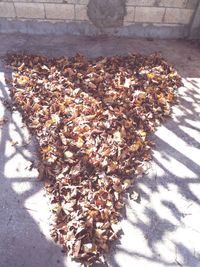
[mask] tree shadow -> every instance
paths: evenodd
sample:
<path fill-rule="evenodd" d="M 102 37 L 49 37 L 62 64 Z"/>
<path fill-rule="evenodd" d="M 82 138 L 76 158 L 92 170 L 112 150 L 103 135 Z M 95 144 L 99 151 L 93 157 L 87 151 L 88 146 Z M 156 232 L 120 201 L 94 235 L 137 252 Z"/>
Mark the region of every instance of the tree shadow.
<path fill-rule="evenodd" d="M 185 86 L 179 90 L 179 103 L 174 109 L 173 118 L 160 128 L 153 137 L 157 148 L 154 152 L 152 165 L 148 174 L 136 181 L 134 189 L 141 195 L 141 204 L 126 198 L 126 217 L 122 221 L 122 226 L 124 233 L 119 243 L 114 242 L 110 252 L 107 256 L 108 265 L 113 267 L 130 266 L 173 266 L 198 267 L 200 262 L 199 242 L 200 238 L 200 224 L 198 216 L 200 209 L 200 198 L 198 193 L 200 189 L 199 176 L 200 176 L 199 153 L 200 142 L 199 137 L 200 126 L 198 109 L 200 84 L 196 79 L 187 77 L 200 77 L 200 70 L 196 67 L 200 62 L 188 61 L 189 50 L 185 48 L 184 43 L 180 44 L 185 50 L 187 55 L 183 55 L 171 41 L 174 50 L 170 47 L 163 46 L 163 53 L 178 69 L 184 77 Z M 16 205 L 16 210 L 23 209 L 19 216 L 11 214 L 4 216 L 3 222 L 11 226 L 14 219 L 18 218 L 19 225 L 25 216 L 34 230 L 30 232 L 30 226 L 24 226 L 26 230 L 21 233 L 15 241 L 13 250 L 9 250 L 8 261 L 3 260 L 3 266 L 13 266 L 13 258 L 23 266 L 31 266 L 28 260 L 33 259 L 33 266 L 46 266 L 50 263 L 54 267 L 54 251 L 56 247 L 44 238 L 40 238 L 40 229 L 28 212 L 24 207 L 25 200 L 40 190 L 41 186 L 34 185 L 22 198 L 13 189 L 10 177 L 4 177 L 4 186 L 7 191 L 1 190 L 14 197 L 11 205 Z M 80 52 L 90 55 L 110 55 L 114 53 L 126 54 L 134 49 L 134 41 L 117 41 L 117 50 L 113 49 L 115 41 L 108 38 L 100 41 L 100 45 L 94 40 L 90 40 L 87 49 L 84 45 L 89 42 L 84 39 L 74 46 L 74 36 L 68 48 L 62 48 L 55 51 L 55 41 L 50 44 L 45 44 L 42 49 L 38 50 L 39 36 L 32 43 L 28 52 L 37 52 L 51 56 L 70 55 Z M 145 51 L 150 53 L 157 50 L 157 41 L 148 43 L 149 47 L 139 47 L 141 52 Z M 12 233 L 9 238 L 6 234 L 1 238 L 8 248 L 12 242 L 8 242 L 14 233 L 7 229 L 7 233 Z M 38 247 L 36 251 L 30 246 L 33 234 L 38 242 Z M 8 140 L 9 128 L 4 124 L 4 140 Z M 25 232 L 28 232 L 25 243 L 20 248 L 21 236 L 25 236 Z M 5 142 L 1 142 L 1 156 L 6 150 Z M 11 204 L 3 200 L 4 206 L 10 209 Z M 20 42 L 15 51 L 25 46 L 25 42 L 20 46 Z M 63 266 L 64 260 L 61 256 L 59 266 Z M 0 253 L 6 253 L 0 246 Z M 39 257 L 43 262 L 36 262 Z M 50 258 L 46 261 L 46 253 Z M 20 177 L 18 183 L 23 182 Z M 98 263 L 95 267 L 102 267 Z M 3 167 L 1 173 L 5 173 Z M 58 39 L 58 47 L 60 42 Z M 19 198 L 21 202 L 18 204 Z M 0 216 L 1 221 L 3 216 Z"/>
<path fill-rule="evenodd" d="M 1 180 L 0 193 L 0 259 L 2 267 L 17 267 L 53 266 L 64 267 L 64 257 L 61 252 L 59 247 L 49 238 L 48 234 L 44 234 L 45 227 L 49 232 L 48 212 L 43 209 L 48 207 L 43 196 L 42 189 L 43 184 L 36 179 L 37 171 L 30 171 L 29 167 L 32 161 L 36 160 L 36 156 L 33 142 L 27 145 L 27 138 L 29 135 L 26 129 L 22 128 L 22 123 L 19 114 L 16 112 L 11 113 L 11 111 L 3 106 L 3 102 L 9 101 L 8 90 L 4 82 L 5 71 L 0 65 L 0 92 L 1 96 L 0 107 L 0 116 L 6 118 L 7 122 L 0 126 L 0 182 Z M 14 144 L 15 138 L 19 142 Z"/>
<path fill-rule="evenodd" d="M 141 194 L 141 203 L 139 204 L 127 198 L 126 202 L 127 218 L 128 224 L 124 224 L 124 230 L 129 227 L 130 238 L 122 237 L 122 244 L 118 246 L 110 260 L 114 266 L 124 266 L 118 255 L 122 253 L 124 261 L 132 258 L 131 262 L 137 266 L 144 266 L 144 264 L 153 264 L 149 266 L 184 266 L 195 267 L 199 266 L 200 260 L 199 245 L 200 231 L 198 213 L 200 210 L 200 199 L 199 195 L 200 183 L 200 154 L 199 150 L 200 144 L 200 137 L 199 133 L 200 129 L 199 112 L 198 106 L 200 102 L 200 97 L 199 93 L 200 87 L 200 79 L 185 79 L 184 88 L 180 88 L 179 103 L 174 108 L 173 118 L 168 121 L 162 126 L 158 130 L 152 137 L 156 144 L 156 148 L 154 151 L 152 164 L 148 174 L 144 176 L 135 183 L 135 190 Z M 144 242 L 141 247 L 139 242 Z M 134 241 L 134 233 L 136 236 Z M 126 241 L 124 244 L 123 239 Z"/>

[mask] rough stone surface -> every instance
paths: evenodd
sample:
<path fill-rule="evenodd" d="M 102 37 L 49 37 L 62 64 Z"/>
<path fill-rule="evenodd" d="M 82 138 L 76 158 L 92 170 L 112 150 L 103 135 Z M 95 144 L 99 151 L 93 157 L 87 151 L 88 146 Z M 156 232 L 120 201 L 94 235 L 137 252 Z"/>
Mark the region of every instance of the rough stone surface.
<path fill-rule="evenodd" d="M 166 11 L 165 15 L 164 22 L 169 23 L 177 23 L 186 24 L 190 23 L 192 17 L 193 11 L 194 10 L 188 9 L 179 9 L 173 8 L 175 9 L 169 8 L 167 8 Z"/>
<path fill-rule="evenodd" d="M 20 2 L 22 3 L 14 3 L 15 8 L 16 12 L 16 16 L 19 18 L 31 18 L 44 19 L 45 17 L 44 7 L 43 3 L 36 3 L 38 4 L 32 3 L 26 3 Z"/>
<path fill-rule="evenodd" d="M 64 0 L 62 1 L 70 4 L 80 4 L 87 5 L 89 2 L 89 0 Z"/>
<path fill-rule="evenodd" d="M 110 27 L 117 27 L 122 25 L 123 24 L 123 20 L 126 13 L 125 2 L 125 0 L 90 0 L 90 1 L 88 5 L 88 16 L 93 23 L 93 24 L 99 28 Z"/>
<path fill-rule="evenodd" d="M 14 3 L 0 2 L 0 17 L 6 18 L 10 18 L 15 17 L 15 12 L 13 4 Z"/>
<path fill-rule="evenodd" d="M 165 10 L 164 8 L 154 7 L 136 7 L 135 16 L 135 21 L 138 22 L 162 22 L 164 16 Z"/>
<path fill-rule="evenodd" d="M 197 7 L 198 1 L 199 0 L 188 0 L 187 4 L 187 8 L 195 9 Z"/>
<path fill-rule="evenodd" d="M 155 0 L 127 0 L 127 5 L 142 6 L 154 6 L 155 2 Z"/>
<path fill-rule="evenodd" d="M 57 19 L 59 20 L 64 19 L 73 20 L 75 17 L 74 5 L 60 4 L 48 3 L 50 4 L 44 4 L 45 6 L 45 11 L 47 20 L 48 19 Z"/>
<path fill-rule="evenodd" d="M 125 23 L 127 20 L 129 22 L 133 22 L 135 19 L 135 7 L 131 6 L 128 6 L 126 10 L 126 15 L 124 19 Z"/>
<path fill-rule="evenodd" d="M 170 7 L 174 7 L 185 8 L 188 2 L 188 0 L 159 0 L 155 1 L 155 4 L 159 5 L 157 6 Z"/>
<path fill-rule="evenodd" d="M 49 33 L 64 34 L 85 35 L 94 36 L 103 34 L 119 36 L 140 37 L 148 37 L 171 38 L 200 37 L 200 27 L 199 14 L 197 10 L 200 3 L 198 0 L 0 0 L 0 32 L 14 33 L 18 32 L 23 33 L 44 34 Z M 160 23 L 158 33 L 157 31 L 158 27 L 153 26 Z M 63 24 L 55 25 L 55 22 L 62 22 Z"/>
<path fill-rule="evenodd" d="M 199 3 L 196 9 L 196 11 L 192 20 L 190 34 L 190 38 L 200 38 L 200 3 Z"/>
<path fill-rule="evenodd" d="M 160 127 L 152 138 L 156 144 L 148 173 L 135 182 L 135 189 L 140 195 L 140 201 L 136 202 L 128 198 L 121 225 L 123 232 L 122 236 L 118 243 L 113 244 L 111 251 L 107 258 L 109 267 L 168 267 L 200 267 L 200 249 L 199 245 L 200 235 L 200 164 L 199 160 L 200 138 L 200 67 L 199 49 L 184 41 L 148 40 L 124 38 L 91 38 L 68 36 L 59 37 L 55 36 L 44 36 L 14 35 L 0 34 L 0 116 L 6 116 L 8 122 L 0 126 L 0 178 L 1 182 L 0 191 L 0 267 L 47 267 L 72 267 L 79 266 L 61 253 L 59 246 L 53 243 L 49 235 L 49 219 L 48 202 L 42 187 L 42 182 L 36 181 L 37 171 L 29 168 L 33 160 L 37 160 L 35 144 L 22 122 L 18 112 L 10 113 L 9 109 L 5 109 L 2 103 L 6 101 L 9 108 L 9 102 L 8 89 L 4 80 L 11 74 L 3 67 L 3 58 L 7 52 L 22 52 L 46 55 L 51 57 L 72 56 L 78 52 L 93 57 L 105 55 L 136 53 L 149 54 L 156 51 L 160 51 L 169 63 L 173 63 L 183 78 L 184 86 L 179 89 L 178 104 L 174 107 L 173 117 Z M 100 264 L 94 267 L 102 267 Z"/>
<path fill-rule="evenodd" d="M 85 21 L 83 20 L 88 20 L 87 11 L 87 10 L 85 5 L 75 5 L 75 19 L 78 20 Z"/>
<path fill-rule="evenodd" d="M 65 34 L 69 34 L 85 36 L 97 36 L 101 37 L 103 35 L 113 36 L 130 37 L 138 37 L 161 38 L 186 38 L 189 34 L 189 27 L 186 25 L 182 25 L 176 24 L 175 27 L 173 23 L 161 25 L 161 22 L 159 28 L 152 24 L 144 23 L 132 23 L 128 25 L 119 27 L 115 28 L 106 28 L 100 29 L 96 27 L 87 21 L 81 21 L 80 23 L 69 21 L 62 22 L 57 20 L 41 21 L 37 21 L 29 20 L 25 22 L 22 20 L 12 20 L 0 19 L 0 33 L 17 33 L 15 32 L 24 33 L 41 35 L 44 34 L 55 34 L 59 36 Z"/>

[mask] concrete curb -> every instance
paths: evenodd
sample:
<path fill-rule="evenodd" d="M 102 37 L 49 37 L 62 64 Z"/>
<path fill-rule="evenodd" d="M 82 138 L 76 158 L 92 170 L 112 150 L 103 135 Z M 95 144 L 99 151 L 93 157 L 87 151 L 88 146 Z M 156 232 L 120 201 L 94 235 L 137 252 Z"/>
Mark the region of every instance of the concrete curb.
<path fill-rule="evenodd" d="M 167 26 L 156 24 L 156 26 L 152 24 L 147 24 L 147 25 L 139 23 L 132 24 L 128 26 L 123 26 L 115 28 L 110 28 L 100 29 L 88 22 L 54 22 L 54 23 L 47 21 L 20 20 L 14 20 L 0 19 L 0 33 L 21 33 L 42 35 L 45 34 L 53 34 L 58 35 L 69 34 L 85 36 L 98 36 L 103 35 L 123 37 L 136 37 L 157 38 L 161 39 L 180 38 L 186 38 L 189 33 L 189 26 L 185 25 Z"/>

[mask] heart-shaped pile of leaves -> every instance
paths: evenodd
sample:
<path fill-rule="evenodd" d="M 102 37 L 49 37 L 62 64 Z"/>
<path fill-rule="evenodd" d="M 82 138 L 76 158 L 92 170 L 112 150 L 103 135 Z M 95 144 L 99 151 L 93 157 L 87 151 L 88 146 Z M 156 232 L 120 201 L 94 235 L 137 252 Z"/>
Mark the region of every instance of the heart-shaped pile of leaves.
<path fill-rule="evenodd" d="M 8 55 L 7 62 L 13 71 L 12 78 L 10 82 L 11 96 L 21 112 L 24 120 L 31 131 L 38 140 L 41 163 L 39 168 L 40 176 L 44 178 L 47 190 L 51 195 L 51 206 L 54 216 L 52 236 L 57 241 L 66 249 L 71 256 L 89 264 L 102 259 L 103 254 L 108 251 L 110 241 L 117 238 L 119 229 L 120 211 L 124 205 L 123 200 L 123 193 L 132 183 L 134 177 L 141 173 L 143 162 L 151 159 L 150 149 L 153 143 L 147 137 L 171 111 L 171 105 L 174 101 L 176 89 L 180 86 L 181 80 L 176 71 L 158 54 L 154 54 L 148 57 L 133 54 L 128 56 L 103 57 L 96 59 L 87 59 L 80 55 L 70 58 L 48 59 L 42 56 L 22 55 Z"/>

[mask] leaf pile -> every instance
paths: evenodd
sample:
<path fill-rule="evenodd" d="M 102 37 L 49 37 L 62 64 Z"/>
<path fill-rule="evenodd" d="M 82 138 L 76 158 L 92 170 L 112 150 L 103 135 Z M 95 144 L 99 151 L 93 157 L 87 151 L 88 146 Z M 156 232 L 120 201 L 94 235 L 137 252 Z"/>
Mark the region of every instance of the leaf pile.
<path fill-rule="evenodd" d="M 151 159 L 150 149 L 152 144 L 148 137 L 149 133 L 153 132 L 166 115 L 170 115 L 170 105 L 174 102 L 176 88 L 181 85 L 180 79 L 173 67 L 167 64 L 158 53 L 148 57 L 132 54 L 134 55 L 92 59 L 87 59 L 80 55 L 70 58 L 48 59 L 42 56 L 22 55 L 9 55 L 7 61 L 14 71 L 11 83 L 11 95 L 20 110 L 27 125 L 38 140 L 41 163 L 39 168 L 40 176 L 44 178 L 47 190 L 51 193 L 51 201 L 54 218 L 52 235 L 68 252 L 73 257 L 89 264 L 102 259 L 104 254 L 109 248 L 110 241 L 117 238 L 119 229 L 120 211 L 124 205 L 123 200 L 123 193 L 132 183 L 134 176 L 142 173 L 142 163 Z"/>

